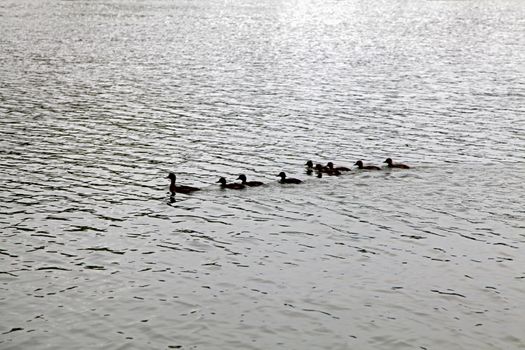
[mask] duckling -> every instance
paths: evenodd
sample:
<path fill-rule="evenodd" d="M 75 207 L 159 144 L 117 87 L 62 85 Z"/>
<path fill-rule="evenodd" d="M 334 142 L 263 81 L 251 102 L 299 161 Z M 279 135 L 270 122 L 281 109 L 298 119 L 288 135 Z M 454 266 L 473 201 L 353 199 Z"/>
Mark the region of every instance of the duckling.
<path fill-rule="evenodd" d="M 298 184 L 302 183 L 302 181 L 298 179 L 292 178 L 286 178 L 286 174 L 284 172 L 280 172 L 279 175 L 276 176 L 281 177 L 281 180 L 278 181 L 282 184 Z"/>
<path fill-rule="evenodd" d="M 346 167 L 335 167 L 334 169 L 334 164 L 332 162 L 328 162 L 326 167 L 331 170 L 344 171 L 351 171 L 351 169 Z"/>
<path fill-rule="evenodd" d="M 227 184 L 225 179 L 226 178 L 222 177 L 216 182 L 222 184 L 219 186 L 223 189 L 227 189 L 225 188 L 232 189 L 243 189 L 246 187 L 242 184 L 236 183 L 231 183 Z"/>
<path fill-rule="evenodd" d="M 242 185 L 248 186 L 250 187 L 254 187 L 263 185 L 263 183 L 259 181 L 247 181 L 247 179 L 245 175 L 241 173 L 237 179 L 242 181 Z"/>
<path fill-rule="evenodd" d="M 382 169 L 378 167 L 373 165 L 368 165 L 364 166 L 362 161 L 360 160 L 359 160 L 353 165 L 357 165 L 359 169 L 364 170 L 380 170 Z"/>
<path fill-rule="evenodd" d="M 324 173 L 330 176 L 337 176 L 341 175 L 341 172 L 339 170 L 335 169 L 332 168 L 332 169 L 325 167 L 324 168 L 321 164 L 317 164 L 316 166 L 316 170 L 318 174 L 318 175 Z M 319 176 L 317 177 L 321 177 L 323 176 Z"/>
<path fill-rule="evenodd" d="M 318 162 L 315 166 L 316 171 L 321 171 L 325 172 L 329 170 L 329 168 L 319 163 Z"/>
<path fill-rule="evenodd" d="M 168 173 L 170 174 L 166 177 L 171 180 L 171 185 L 170 183 L 169 191 L 170 191 L 172 196 L 173 196 L 177 193 L 181 193 L 188 194 L 192 192 L 200 190 L 200 188 L 193 187 L 191 186 L 187 186 L 183 185 L 179 186 L 176 185 L 176 175 L 173 173 Z"/>
<path fill-rule="evenodd" d="M 311 175 L 312 174 L 314 169 L 313 162 L 310 160 L 308 160 L 305 165 L 306 167 L 306 173 L 307 175 Z"/>
<path fill-rule="evenodd" d="M 409 166 L 404 164 L 398 163 L 393 163 L 392 159 L 390 158 L 388 158 L 383 162 L 388 164 L 388 168 L 394 168 L 407 169 L 411 168 Z"/>

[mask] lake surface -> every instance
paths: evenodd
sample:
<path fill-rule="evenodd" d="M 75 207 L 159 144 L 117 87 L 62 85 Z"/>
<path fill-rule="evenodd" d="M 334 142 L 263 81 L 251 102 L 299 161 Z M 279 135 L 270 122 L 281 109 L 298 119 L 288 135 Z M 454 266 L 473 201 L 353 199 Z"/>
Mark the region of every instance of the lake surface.
<path fill-rule="evenodd" d="M 525 349 L 525 66 L 525 3 L 521 1 L 332 1 L 304 0 L 101 1 L 2 0 L 0 10 L 0 349 Z M 387 157 L 412 165 L 410 170 L 355 171 L 338 177 L 317 178 L 304 173 L 305 160 L 351 166 L 359 159 L 378 165 Z M 233 182 L 241 172 L 268 185 L 240 191 L 220 190 L 216 182 L 221 175 Z M 176 172 L 180 183 L 204 188 L 200 192 L 169 199 L 167 173 Z M 279 185 L 275 176 L 280 170 L 305 181 L 300 185 Z"/>

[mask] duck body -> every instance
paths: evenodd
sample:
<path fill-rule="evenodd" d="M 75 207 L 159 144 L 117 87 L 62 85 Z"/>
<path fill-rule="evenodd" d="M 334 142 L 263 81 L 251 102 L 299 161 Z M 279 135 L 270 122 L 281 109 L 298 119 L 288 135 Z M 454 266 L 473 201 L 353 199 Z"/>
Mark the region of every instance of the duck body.
<path fill-rule="evenodd" d="M 346 167 L 334 167 L 334 164 L 332 162 L 328 162 L 326 167 L 331 170 L 336 171 L 342 172 L 343 171 L 351 171 L 351 169 Z"/>
<path fill-rule="evenodd" d="M 168 173 L 170 174 L 166 177 L 171 180 L 171 185 L 170 183 L 169 191 L 171 192 L 172 196 L 176 194 L 177 193 L 190 194 L 188 193 L 194 192 L 200 190 L 200 188 L 196 188 L 196 187 L 182 185 L 178 186 L 176 184 L 176 175 L 173 173 Z"/>
<path fill-rule="evenodd" d="M 199 188 L 198 188 L 190 186 L 180 185 L 182 186 L 174 186 L 175 190 L 175 191 L 172 190 L 172 186 L 170 186 L 170 190 L 173 194 L 173 192 L 178 193 L 188 194 L 192 192 L 198 191 L 201 189 Z"/>
<path fill-rule="evenodd" d="M 247 181 L 246 175 L 242 174 L 240 176 L 239 174 L 238 180 L 241 180 L 243 186 L 244 185 L 250 187 L 254 187 L 261 186 L 265 183 L 263 183 L 259 181 Z"/>
<path fill-rule="evenodd" d="M 226 179 L 223 177 L 221 177 L 217 182 L 221 184 L 220 187 L 223 189 L 234 189 L 238 190 L 246 188 L 245 187 L 243 184 L 239 183 L 226 183 Z"/>
<path fill-rule="evenodd" d="M 297 179 L 293 178 L 287 178 L 285 173 L 284 172 L 280 172 L 277 176 L 281 178 L 279 181 L 282 184 L 298 184 L 302 183 L 302 180 Z"/>
<path fill-rule="evenodd" d="M 306 167 L 306 174 L 311 175 L 312 175 L 312 174 L 314 170 L 313 162 L 310 160 L 308 160 L 305 165 Z"/>
<path fill-rule="evenodd" d="M 337 176 L 341 175 L 341 173 L 338 169 L 334 168 L 324 167 L 320 164 L 318 164 L 316 165 L 316 169 L 318 176 L 318 177 L 322 177 L 322 173 L 324 173 L 330 176 Z"/>
<path fill-rule="evenodd" d="M 388 168 L 396 168 L 405 169 L 409 169 L 411 168 L 407 165 L 399 163 L 393 163 L 392 159 L 391 158 L 387 158 L 384 162 L 385 163 L 387 163 Z"/>
<path fill-rule="evenodd" d="M 359 160 L 354 164 L 357 165 L 360 170 L 381 170 L 381 168 L 377 166 L 371 165 L 364 165 L 362 161 L 360 160 Z"/>

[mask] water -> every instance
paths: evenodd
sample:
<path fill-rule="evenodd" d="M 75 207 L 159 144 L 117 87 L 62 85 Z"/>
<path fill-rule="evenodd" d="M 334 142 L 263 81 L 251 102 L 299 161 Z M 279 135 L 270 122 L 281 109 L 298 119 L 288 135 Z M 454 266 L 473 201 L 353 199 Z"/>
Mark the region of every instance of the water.
<path fill-rule="evenodd" d="M 525 223 L 523 204 L 525 173 L 525 5 L 519 1 L 280 1 L 276 0 L 240 1 L 88 1 L 4 0 L 0 5 L 0 150 L 1 154 L 0 279 L 0 349 L 104 348 L 111 349 L 525 349 Z M 414 166 L 409 170 L 362 172 L 319 179 L 305 175 L 303 165 L 307 159 L 350 166 L 358 159 L 379 165 L 387 156 Z M 268 184 L 263 188 L 222 192 L 215 183 L 221 175 L 232 181 L 241 173 Z M 201 192 L 169 202 L 167 172 L 176 171 L 179 183 L 203 187 Z M 280 186 L 274 176 L 282 170 L 306 181 L 300 186 Z"/>

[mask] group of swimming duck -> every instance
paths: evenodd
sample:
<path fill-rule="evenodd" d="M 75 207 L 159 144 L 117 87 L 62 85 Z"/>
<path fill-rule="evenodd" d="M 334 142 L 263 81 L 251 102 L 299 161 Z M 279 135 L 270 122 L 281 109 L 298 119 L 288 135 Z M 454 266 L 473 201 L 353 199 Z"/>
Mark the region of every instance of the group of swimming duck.
<path fill-rule="evenodd" d="M 321 178 L 323 174 L 331 176 L 337 176 L 345 172 L 351 171 L 351 169 L 343 166 L 335 167 L 332 162 L 328 162 L 326 166 L 319 164 L 314 165 L 312 161 L 308 160 L 305 165 L 307 174 L 311 176 L 315 170 L 317 177 Z M 254 187 L 264 185 L 264 183 L 257 181 L 247 181 L 246 175 L 242 174 L 236 179 L 242 181 L 239 183 L 227 183 L 226 179 L 222 177 L 217 181 L 222 189 L 233 189 L 240 190 L 246 187 Z M 176 185 L 176 175 L 173 173 L 169 173 L 168 177 L 171 181 L 169 189 L 173 197 L 177 193 L 188 194 L 200 190 L 200 188 L 182 185 Z M 285 172 L 281 172 L 276 176 L 280 178 L 279 183 L 284 184 L 298 184 L 302 183 L 302 180 L 287 177 Z M 404 164 L 398 163 L 394 163 L 391 158 L 387 158 L 383 163 L 387 163 L 387 168 L 392 168 L 409 169 L 410 167 Z M 374 165 L 364 165 L 362 161 L 358 160 L 355 164 L 360 170 L 381 170 L 381 168 Z"/>

